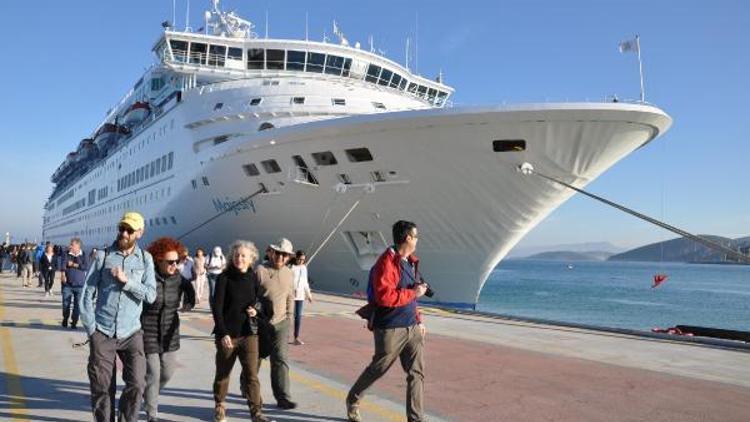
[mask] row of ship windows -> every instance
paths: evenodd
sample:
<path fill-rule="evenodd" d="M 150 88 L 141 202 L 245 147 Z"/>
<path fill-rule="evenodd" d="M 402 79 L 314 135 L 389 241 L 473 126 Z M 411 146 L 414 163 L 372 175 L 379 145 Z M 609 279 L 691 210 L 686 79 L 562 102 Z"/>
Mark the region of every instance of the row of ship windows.
<path fill-rule="evenodd" d="M 358 162 L 373 161 L 372 153 L 366 148 L 357 148 L 344 150 L 350 162 Z M 331 151 L 311 153 L 316 164 L 322 166 L 328 166 L 338 164 L 336 157 Z M 275 159 L 268 159 L 260 162 L 262 168 L 268 174 L 278 173 L 282 171 L 280 166 Z M 260 172 L 257 166 L 253 163 L 243 165 L 243 170 L 248 177 L 259 176 Z M 307 165 L 304 162 L 301 156 L 295 155 L 293 159 L 299 168 L 307 169 Z"/>
<path fill-rule="evenodd" d="M 301 105 L 305 104 L 306 97 L 291 97 L 290 102 L 293 105 Z M 340 98 L 332 98 L 330 103 L 334 106 L 346 106 L 346 99 Z M 257 106 L 261 104 L 263 99 L 261 98 L 252 98 L 249 103 L 250 106 Z M 372 106 L 377 109 L 386 109 L 386 107 L 383 103 L 379 102 L 371 102 Z M 216 111 L 221 110 L 224 106 L 224 102 L 220 102 L 215 104 L 213 110 Z"/>
<path fill-rule="evenodd" d="M 373 161 L 373 157 L 368 148 L 356 148 L 344 150 L 350 162 L 360 162 Z M 329 166 L 339 164 L 335 156 L 331 151 L 311 153 L 316 164 L 320 166 Z M 309 170 L 307 165 L 301 156 L 295 154 L 292 158 L 297 168 L 303 171 L 305 178 L 312 183 L 317 184 L 317 181 Z M 259 162 L 266 174 L 275 174 L 283 171 L 277 160 L 273 159 L 270 159 Z M 259 176 L 261 173 L 258 167 L 255 163 L 249 163 L 241 166 L 246 176 L 251 177 Z M 381 172 L 374 172 L 373 181 L 378 182 L 386 181 Z M 338 177 L 344 184 L 352 184 L 348 176 L 344 174 Z M 211 186 L 207 177 L 203 176 L 201 180 L 203 186 Z M 190 183 L 193 189 L 198 189 L 198 180 L 194 179 Z"/>
<path fill-rule="evenodd" d="M 309 51 L 274 49 L 246 49 L 246 69 L 251 70 L 276 70 L 299 71 L 330 74 L 330 75 L 363 79 L 368 82 L 402 91 L 406 91 L 413 95 L 426 100 L 438 106 L 443 105 L 449 94 L 443 91 L 413 82 L 409 82 L 406 77 L 392 70 L 372 64 L 368 64 L 364 76 L 352 70 L 352 59 L 330 54 Z M 190 43 L 178 40 L 170 40 L 173 60 L 178 62 L 219 67 L 225 67 L 226 62 L 242 63 L 244 51 L 240 48 L 201 43 Z"/>
<path fill-rule="evenodd" d="M 174 129 L 174 119 L 171 119 L 169 125 L 165 124 L 156 129 L 138 144 L 124 151 L 121 157 L 108 163 L 105 168 L 99 170 L 93 175 L 89 179 L 98 180 L 105 171 L 113 170 L 116 164 L 121 165 L 120 161 L 135 154 L 139 150 L 143 149 L 146 144 L 150 144 L 152 140 L 156 141 L 157 133 L 159 137 L 166 135 L 168 129 Z M 72 188 L 56 200 L 48 205 L 48 211 L 54 210 L 55 206 L 59 206 L 66 201 L 72 198 L 75 194 L 76 188 Z M 102 200 L 108 196 L 108 186 L 98 190 L 96 200 Z M 89 191 L 89 201 L 88 206 L 93 205 L 95 201 L 92 197 L 91 191 Z M 78 189 L 88 184 L 87 180 L 78 185 Z M 169 163 L 169 168 L 171 169 L 171 158 L 168 157 Z M 121 190 L 118 184 L 118 191 Z M 63 215 L 66 214 L 64 208 Z M 68 210 L 68 213 L 73 212 Z"/>
<path fill-rule="evenodd" d="M 56 238 L 77 236 L 94 235 L 110 233 L 116 233 L 115 227 L 111 225 L 101 227 L 93 228 L 63 234 L 55 236 Z M 169 219 L 165 217 L 148 218 L 148 226 L 151 227 L 173 224 L 171 225 L 177 225 L 177 219 L 172 215 Z"/>
<path fill-rule="evenodd" d="M 117 190 L 118 192 L 129 188 L 169 170 L 172 169 L 174 160 L 174 152 L 170 152 L 133 171 L 127 175 L 120 178 L 117 183 Z"/>

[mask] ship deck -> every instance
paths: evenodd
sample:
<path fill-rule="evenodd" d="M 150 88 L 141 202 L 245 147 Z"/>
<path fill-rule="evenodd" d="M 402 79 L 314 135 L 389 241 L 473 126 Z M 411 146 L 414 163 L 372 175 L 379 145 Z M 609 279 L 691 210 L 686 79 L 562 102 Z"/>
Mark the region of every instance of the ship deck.
<path fill-rule="evenodd" d="M 425 406 L 431 420 L 556 421 L 745 421 L 750 410 L 750 352 L 721 347 L 475 315 L 465 315 L 427 308 L 424 315 L 427 324 Z M 90 420 L 87 370 L 88 347 L 72 348 L 73 343 L 85 340 L 84 332 L 60 328 L 59 281 L 54 288 L 56 295 L 46 299 L 41 288 L 20 288 L 21 281 L 5 272 L 0 277 L 0 420 L 71 421 Z M 270 389 L 267 363 L 262 366 L 261 382 L 267 415 L 277 421 L 345 421 L 344 395 L 372 354 L 372 337 L 353 313 L 361 300 L 316 294 L 316 303 L 306 306 L 302 329 L 305 346 L 290 346 L 292 393 L 301 406 L 291 411 L 276 410 Z M 195 311 L 182 314 L 182 348 L 178 353 L 179 369 L 161 394 L 160 420 L 192 421 L 212 419 L 213 343 L 210 334 L 212 322 L 204 305 Z M 404 421 L 405 378 L 398 364 L 371 389 L 362 411 L 366 421 Z M 228 403 L 230 420 L 250 418 L 237 389 L 238 369 L 234 369 Z"/>

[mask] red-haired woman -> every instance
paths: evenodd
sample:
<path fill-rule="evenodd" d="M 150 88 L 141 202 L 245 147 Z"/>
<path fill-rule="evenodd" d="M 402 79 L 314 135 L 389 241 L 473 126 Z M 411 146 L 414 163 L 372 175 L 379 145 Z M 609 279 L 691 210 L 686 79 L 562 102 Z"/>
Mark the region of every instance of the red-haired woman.
<path fill-rule="evenodd" d="M 144 304 L 141 319 L 144 346 L 147 362 L 146 388 L 144 394 L 144 405 L 149 421 L 158 420 L 158 396 L 160 391 L 172 377 L 176 366 L 175 353 L 179 348 L 179 320 L 178 309 L 182 301 L 184 308 L 192 308 L 195 304 L 195 293 L 191 283 L 183 278 L 178 269 L 179 255 L 186 249 L 179 241 L 164 236 L 154 241 L 147 249 L 154 258 L 157 292 L 156 299 L 153 304 Z"/>

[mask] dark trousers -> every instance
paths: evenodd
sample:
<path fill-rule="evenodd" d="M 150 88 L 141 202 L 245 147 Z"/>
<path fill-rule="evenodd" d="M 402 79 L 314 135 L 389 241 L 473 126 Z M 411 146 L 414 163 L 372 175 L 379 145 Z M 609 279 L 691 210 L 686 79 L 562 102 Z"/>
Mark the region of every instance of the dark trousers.
<path fill-rule="evenodd" d="M 217 406 L 223 406 L 227 395 L 231 371 L 236 360 L 239 359 L 242 370 L 241 379 L 244 384 L 242 389 L 246 399 L 252 416 L 261 415 L 262 405 L 258 375 L 259 363 L 259 355 L 258 336 L 247 336 L 243 337 L 232 338 L 233 347 L 229 349 L 223 347 L 220 340 L 216 340 L 216 372 L 213 387 L 214 399 Z"/>
<path fill-rule="evenodd" d="M 62 310 L 63 320 L 66 324 L 70 316 L 71 301 L 73 306 L 72 315 L 72 324 L 76 325 L 79 319 L 79 301 L 84 287 L 76 287 L 72 286 L 68 283 L 64 283 L 62 286 Z"/>
<path fill-rule="evenodd" d="M 295 300 L 294 327 L 294 338 L 297 339 L 299 335 L 301 324 L 302 315 L 304 300 Z"/>
<path fill-rule="evenodd" d="M 94 420 L 98 422 L 110 422 L 113 418 L 113 405 L 115 392 L 111 388 L 113 384 L 115 357 L 118 356 L 123 364 L 123 379 L 125 383 L 119 402 L 119 422 L 137 422 L 145 387 L 146 367 L 142 333 L 140 330 L 125 339 L 109 338 L 97 330 L 90 338 L 90 353 L 88 366 L 91 394 L 91 402 Z"/>
<path fill-rule="evenodd" d="M 289 327 L 290 321 L 287 319 L 274 325 L 269 325 L 273 329 L 270 357 L 271 369 L 270 374 L 272 390 L 275 398 L 277 402 L 288 400 L 291 401 L 288 358 L 288 339 Z"/>
<path fill-rule="evenodd" d="M 42 271 L 42 275 L 44 280 L 44 286 L 45 292 L 50 292 L 52 289 L 54 282 L 54 278 L 55 272 L 53 271 Z"/>
<path fill-rule="evenodd" d="M 423 405 L 424 362 L 423 357 L 424 339 L 417 325 L 409 327 L 380 329 L 373 330 L 375 349 L 375 353 L 370 364 L 361 374 L 350 390 L 347 397 L 347 403 L 355 404 L 359 403 L 367 389 L 376 381 L 383 376 L 398 358 L 404 371 L 407 375 L 407 400 L 406 404 L 407 418 L 409 422 L 424 421 Z"/>

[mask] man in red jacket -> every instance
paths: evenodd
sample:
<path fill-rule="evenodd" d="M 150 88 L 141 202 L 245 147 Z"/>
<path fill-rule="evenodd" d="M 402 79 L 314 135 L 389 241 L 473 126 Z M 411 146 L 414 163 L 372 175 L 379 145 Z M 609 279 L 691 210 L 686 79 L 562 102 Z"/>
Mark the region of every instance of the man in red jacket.
<path fill-rule="evenodd" d="M 376 381 L 385 374 L 398 357 L 407 376 L 407 398 L 406 409 L 408 422 L 423 421 L 423 393 L 424 371 L 423 353 L 425 332 L 417 306 L 417 298 L 425 294 L 428 286 L 420 280 L 418 269 L 418 258 L 414 255 L 418 239 L 418 232 L 415 223 L 401 220 L 394 224 L 392 230 L 394 246 L 390 247 L 380 256 L 370 272 L 368 291 L 368 300 L 376 306 L 372 325 L 375 344 L 375 352 L 371 362 L 359 377 L 349 392 L 346 400 L 348 420 L 354 422 L 362 421 L 359 411 L 359 404 L 366 390 Z"/>

